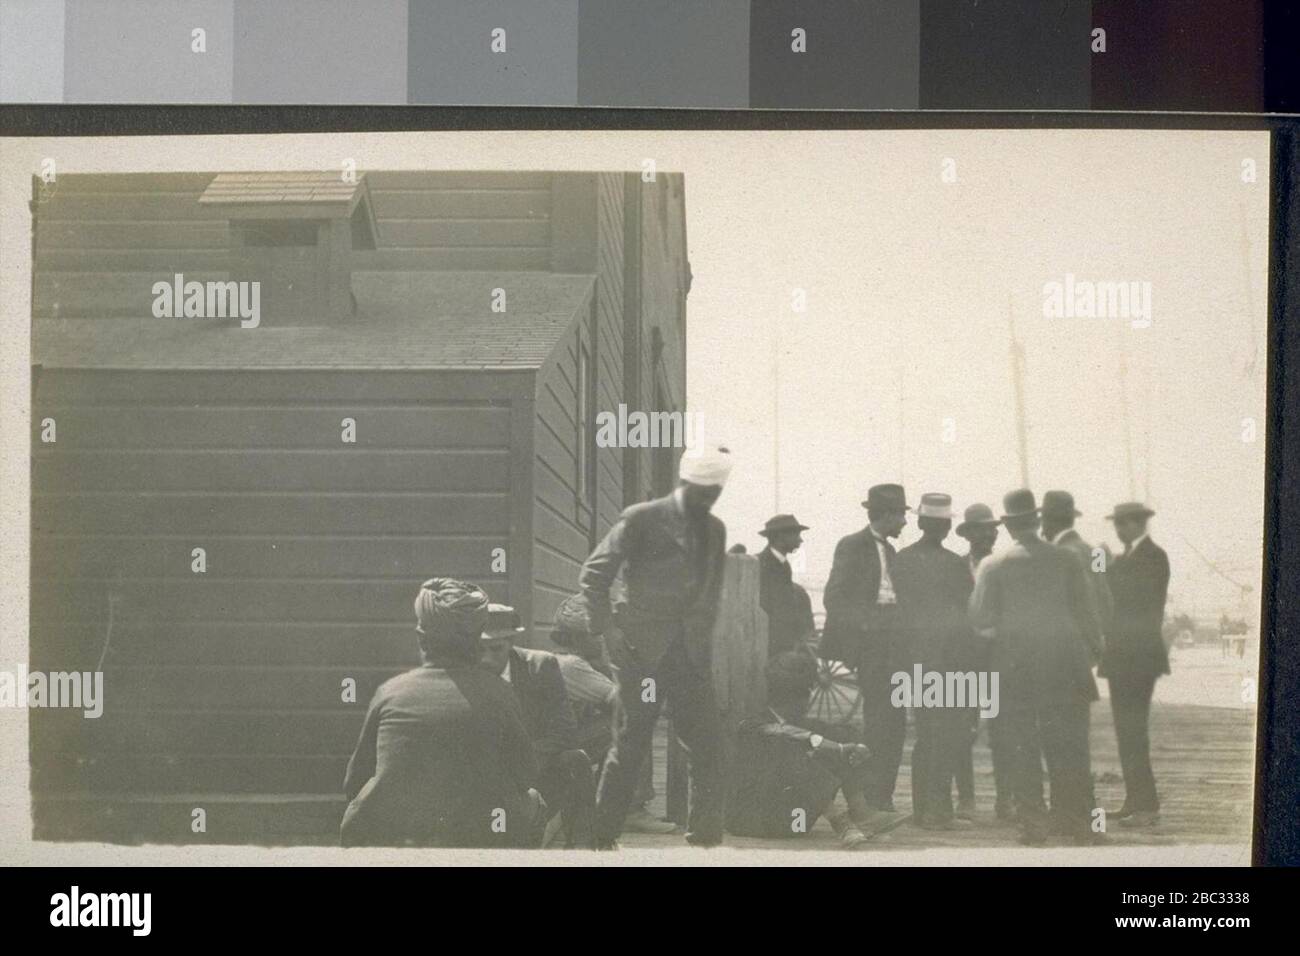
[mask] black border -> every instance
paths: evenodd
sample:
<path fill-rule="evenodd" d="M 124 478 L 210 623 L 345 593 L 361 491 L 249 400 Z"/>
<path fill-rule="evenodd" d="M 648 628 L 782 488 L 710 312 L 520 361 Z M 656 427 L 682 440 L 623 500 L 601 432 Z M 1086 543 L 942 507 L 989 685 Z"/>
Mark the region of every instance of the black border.
<path fill-rule="evenodd" d="M 1261 615 L 1261 665 L 1257 715 L 1256 794 L 1252 859 L 1257 866 L 1300 865 L 1300 691 L 1300 642 L 1297 638 L 1297 600 L 1300 590 L 1300 540 L 1283 530 L 1296 528 L 1300 510 L 1300 394 L 1293 365 L 1300 350 L 1300 116 L 1293 114 L 1097 113 L 1087 112 L 896 112 L 364 106 L 158 106 L 0 105 L 0 136 L 91 136 L 283 133 L 511 130 L 685 130 L 1115 129 L 1266 130 L 1272 132 L 1271 153 L 1268 374 L 1264 575 Z M 1206 489 L 1228 494 L 1234 489 Z"/>

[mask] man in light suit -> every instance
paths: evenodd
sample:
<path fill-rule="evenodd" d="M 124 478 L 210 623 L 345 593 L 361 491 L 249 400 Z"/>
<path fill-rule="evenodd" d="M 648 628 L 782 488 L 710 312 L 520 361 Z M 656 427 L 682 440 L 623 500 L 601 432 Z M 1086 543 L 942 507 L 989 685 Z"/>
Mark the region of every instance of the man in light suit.
<path fill-rule="evenodd" d="M 1158 823 L 1159 802 L 1150 761 L 1149 710 L 1155 683 L 1159 676 L 1169 673 L 1168 656 L 1162 633 L 1170 570 L 1167 554 L 1148 537 L 1147 524 L 1154 512 L 1139 502 L 1118 504 L 1108 519 L 1114 522 L 1116 533 L 1125 546 L 1124 554 L 1112 560 L 1107 575 L 1114 600 L 1113 620 L 1106 636 L 1100 674 L 1108 679 L 1112 710 L 1126 792 L 1124 806 L 1115 815 L 1123 827 L 1149 827 Z"/>
<path fill-rule="evenodd" d="M 1039 512 L 1033 492 L 1025 488 L 1004 495 L 1003 523 L 1014 540 L 1012 547 L 981 561 L 970 602 L 971 624 L 978 630 L 992 635 L 993 670 L 1000 674 L 1000 708 L 1007 712 L 1014 747 L 1017 807 L 1022 843 L 1038 846 L 1046 842 L 1050 823 L 1033 804 L 1040 777 L 1039 752 L 1046 758 L 1055 828 L 1080 845 L 1099 841 L 1100 835 L 1091 831 L 1091 790 L 1088 736 L 1090 703 L 1099 698 L 1090 663 L 1089 649 L 1096 641 L 1097 612 L 1093 606 L 1093 593 L 1076 556 L 1039 538 Z"/>
<path fill-rule="evenodd" d="M 841 539 L 835 549 L 831 572 L 824 593 L 826 619 L 819 655 L 826 660 L 838 660 L 856 668 L 862 699 L 865 742 L 871 754 L 868 762 L 866 800 L 875 811 L 894 812 L 893 795 L 902 758 L 906 725 L 906 709 L 892 706 L 892 674 L 910 667 L 911 656 L 900 616 L 899 595 L 894 582 L 896 551 L 889 539 L 897 537 L 907 523 L 906 512 L 910 510 L 902 485 L 883 484 L 870 487 L 867 500 L 862 503 L 868 514 L 868 527 Z"/>
<path fill-rule="evenodd" d="M 632 802 L 638 771 L 651 746 L 654 726 L 666 697 L 672 699 L 674 728 L 688 751 L 692 791 L 686 840 L 693 845 L 710 846 L 721 843 L 723 826 L 722 727 L 711 674 L 711 641 L 723 574 L 726 528 L 710 511 L 720 494 L 731 469 L 731 454 L 726 448 L 689 448 L 682 454 L 679 487 L 670 495 L 628 508 L 586 561 L 578 579 L 590 611 L 593 632 L 607 634 L 626 717 L 607 758 L 599 785 L 596 832 L 598 847 L 613 848 Z M 615 629 L 607 630 L 612 618 L 610 590 L 622 570 L 627 594 Z"/>

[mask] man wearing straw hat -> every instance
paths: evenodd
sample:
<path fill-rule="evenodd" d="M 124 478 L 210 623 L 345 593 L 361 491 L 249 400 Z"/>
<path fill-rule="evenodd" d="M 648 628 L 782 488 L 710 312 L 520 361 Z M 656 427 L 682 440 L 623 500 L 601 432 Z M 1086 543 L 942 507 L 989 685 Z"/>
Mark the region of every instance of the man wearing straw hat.
<path fill-rule="evenodd" d="M 970 603 L 971 624 L 979 631 L 992 634 L 993 668 L 1000 676 L 1000 710 L 1006 711 L 1014 744 L 1017 809 L 1023 844 L 1042 845 L 1052 829 L 1081 845 L 1098 841 L 1101 835 L 1092 831 L 1091 781 L 1088 737 L 1090 704 L 1099 697 L 1091 668 L 1089 649 L 1096 640 L 1097 614 L 1085 572 L 1074 554 L 1053 546 L 1039 537 L 1040 515 L 1033 492 L 1024 488 L 1004 495 L 1002 522 L 1014 540 L 1011 548 L 985 559 L 980 565 Z M 1039 751 L 1047 760 L 1054 827 L 1033 804 L 1040 773 Z"/>
<path fill-rule="evenodd" d="M 629 507 L 585 562 L 578 581 L 587 600 L 593 631 L 607 634 L 626 718 L 608 754 L 599 785 L 596 828 L 597 846 L 613 848 L 634 797 L 638 771 L 651 746 L 654 726 L 666 698 L 672 698 L 674 728 L 688 752 L 692 788 L 686 842 L 699 846 L 717 845 L 723 837 L 722 726 L 712 682 L 711 642 L 723 575 L 726 529 L 712 511 L 732 468 L 731 453 L 723 447 L 688 448 L 681 457 L 679 485 L 671 495 Z M 606 631 L 612 617 L 610 591 L 621 570 L 627 594 L 614 631 Z"/>
<path fill-rule="evenodd" d="M 923 537 L 897 554 L 898 586 L 903 590 L 904 620 L 913 661 L 925 671 L 942 674 L 975 672 L 975 638 L 965 614 L 972 587 L 965 560 L 942 545 L 952 526 L 951 498 L 948 494 L 930 493 L 921 495 L 916 518 Z M 943 701 L 940 707 L 914 707 L 916 738 L 911 755 L 913 824 L 923 829 L 948 830 L 971 826 L 970 821 L 954 817 L 951 790 L 959 766 L 960 748 L 966 741 L 977 702 L 958 708 L 953 701 Z"/>

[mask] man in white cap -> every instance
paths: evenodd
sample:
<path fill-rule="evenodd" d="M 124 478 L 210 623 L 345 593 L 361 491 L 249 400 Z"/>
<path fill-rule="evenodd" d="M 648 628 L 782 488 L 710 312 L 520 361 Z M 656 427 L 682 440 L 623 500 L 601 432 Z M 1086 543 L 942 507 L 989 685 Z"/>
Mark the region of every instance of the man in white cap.
<path fill-rule="evenodd" d="M 672 494 L 627 508 L 585 563 L 578 581 L 588 603 L 593 633 L 606 632 L 611 659 L 616 669 L 626 719 L 607 757 L 599 787 L 596 829 L 597 846 L 613 847 L 633 798 L 638 771 L 651 746 L 654 726 L 667 696 L 673 700 L 674 729 L 688 750 L 692 793 L 686 839 L 693 845 L 709 846 L 721 843 L 723 830 L 722 741 L 721 720 L 712 685 L 710 643 L 723 572 L 726 533 L 724 524 L 710 513 L 725 484 L 732 465 L 730 451 L 721 447 L 688 448 L 681 457 L 679 485 Z M 622 571 L 626 596 L 614 620 L 609 591 Z"/>

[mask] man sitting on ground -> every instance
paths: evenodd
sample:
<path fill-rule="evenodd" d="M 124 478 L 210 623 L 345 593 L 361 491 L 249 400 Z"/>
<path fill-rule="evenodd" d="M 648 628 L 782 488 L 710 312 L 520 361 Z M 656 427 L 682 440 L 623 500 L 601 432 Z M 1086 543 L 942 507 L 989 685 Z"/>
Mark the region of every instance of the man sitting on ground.
<path fill-rule="evenodd" d="M 516 646 L 516 639 L 523 631 L 518 613 L 510 606 L 492 604 L 487 626 L 482 636 L 482 666 L 510 685 L 520 706 L 539 765 L 538 788 L 552 815 L 543 844 L 548 843 L 558 829 L 564 831 L 566 846 L 591 845 L 595 804 L 595 779 L 592 756 L 579 746 L 564 680 L 555 654 Z"/>
<path fill-rule="evenodd" d="M 873 815 L 864 796 L 865 766 L 869 751 L 863 744 L 837 742 L 832 735 L 850 738 L 853 732 L 839 732 L 805 716 L 817 676 L 815 659 L 806 654 L 791 650 L 772 659 L 767 668 L 768 709 L 763 715 L 744 721 L 739 728 L 733 797 L 727 816 L 727 828 L 733 835 L 766 838 L 796 837 L 808 833 L 819 817 L 825 815 L 844 847 L 853 848 L 869 841 L 861 826 L 869 825 Z M 834 797 L 843 790 L 849 811 L 833 809 Z"/>

